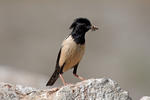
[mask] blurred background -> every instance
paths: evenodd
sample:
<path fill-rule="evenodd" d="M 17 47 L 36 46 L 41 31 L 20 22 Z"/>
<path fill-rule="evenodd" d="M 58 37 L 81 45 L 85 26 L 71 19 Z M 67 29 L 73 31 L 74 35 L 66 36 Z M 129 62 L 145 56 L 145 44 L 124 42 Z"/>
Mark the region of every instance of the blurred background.
<path fill-rule="evenodd" d="M 121 87 L 129 92 L 133 100 L 137 100 L 145 95 L 150 95 L 150 35 L 150 0 L 41 0 L 0 0 L 0 82 L 7 82 L 15 84 L 20 84 L 33 87 L 40 88 L 45 87 L 46 83 L 52 74 L 54 70 L 57 56 L 61 43 L 64 39 L 71 31 L 69 27 L 75 18 L 80 17 L 85 17 L 90 19 L 92 23 L 100 28 L 98 31 L 94 32 L 89 31 L 86 36 L 86 50 L 85 55 L 79 66 L 78 70 L 78 74 L 86 78 L 99 78 L 106 77 L 111 78 L 119 83 Z M 74 83 L 80 81 L 72 75 L 72 69 L 64 74 L 65 79 L 67 82 Z M 61 86 L 62 84 L 59 78 L 54 86 Z"/>

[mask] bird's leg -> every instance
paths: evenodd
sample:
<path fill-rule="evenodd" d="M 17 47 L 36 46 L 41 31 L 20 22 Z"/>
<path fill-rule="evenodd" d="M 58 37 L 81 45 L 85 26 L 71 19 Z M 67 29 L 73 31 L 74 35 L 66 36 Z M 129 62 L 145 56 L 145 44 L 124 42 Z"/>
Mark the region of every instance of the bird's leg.
<path fill-rule="evenodd" d="M 60 74 L 59 73 L 59 77 L 60 77 L 63 84 L 66 85 L 67 85 L 65 81 L 64 80 L 63 76 Z"/>
<path fill-rule="evenodd" d="M 78 75 L 77 74 L 77 70 L 78 64 L 74 66 L 73 75 L 79 79 L 83 81 L 84 80 L 86 80 L 84 78 Z"/>

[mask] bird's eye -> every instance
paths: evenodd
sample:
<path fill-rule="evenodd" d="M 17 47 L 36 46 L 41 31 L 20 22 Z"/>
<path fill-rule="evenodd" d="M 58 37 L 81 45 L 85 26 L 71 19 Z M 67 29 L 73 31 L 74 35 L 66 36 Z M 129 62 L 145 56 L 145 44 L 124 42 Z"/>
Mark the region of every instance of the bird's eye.
<path fill-rule="evenodd" d="M 91 26 L 88 25 L 87 27 L 86 25 L 87 29 L 91 29 Z"/>

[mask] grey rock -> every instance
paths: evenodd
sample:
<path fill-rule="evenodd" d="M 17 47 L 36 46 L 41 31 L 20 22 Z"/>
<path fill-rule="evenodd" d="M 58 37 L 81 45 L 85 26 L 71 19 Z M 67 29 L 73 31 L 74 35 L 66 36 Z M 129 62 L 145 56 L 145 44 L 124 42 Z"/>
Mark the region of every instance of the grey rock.
<path fill-rule="evenodd" d="M 139 100 L 150 100 L 150 96 L 144 96 Z"/>
<path fill-rule="evenodd" d="M 59 87 L 51 89 L 48 89 L 49 87 L 46 89 L 35 89 L 30 87 L 26 87 L 19 85 L 13 85 L 6 83 L 0 83 L 0 100 L 131 100 L 127 91 L 122 90 L 115 81 L 114 81 L 110 79 L 102 78 L 100 79 L 91 79 L 80 82 L 75 84 L 71 84 L 66 86 Z"/>

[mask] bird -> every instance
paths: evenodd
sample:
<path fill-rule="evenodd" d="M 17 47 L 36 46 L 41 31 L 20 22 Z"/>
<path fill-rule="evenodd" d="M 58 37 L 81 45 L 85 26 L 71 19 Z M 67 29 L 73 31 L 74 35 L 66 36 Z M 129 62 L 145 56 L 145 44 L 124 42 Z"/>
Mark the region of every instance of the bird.
<path fill-rule="evenodd" d="M 49 80 L 46 85 L 47 86 L 52 86 L 56 81 L 59 77 L 64 85 L 68 85 L 67 84 L 64 79 L 62 75 L 64 72 L 68 71 L 68 70 L 73 68 L 73 75 L 79 79 L 81 80 L 85 80 L 85 79 L 77 74 L 77 69 L 80 62 L 84 54 L 85 50 L 85 37 L 86 33 L 90 30 L 94 31 L 98 29 L 99 28 L 91 24 L 91 22 L 86 18 L 79 17 L 79 18 L 74 19 L 74 20 L 69 29 L 71 29 L 72 30 L 70 34 L 64 40 L 61 45 L 61 47 L 58 54 L 56 62 L 56 64 L 54 72 Z"/>

